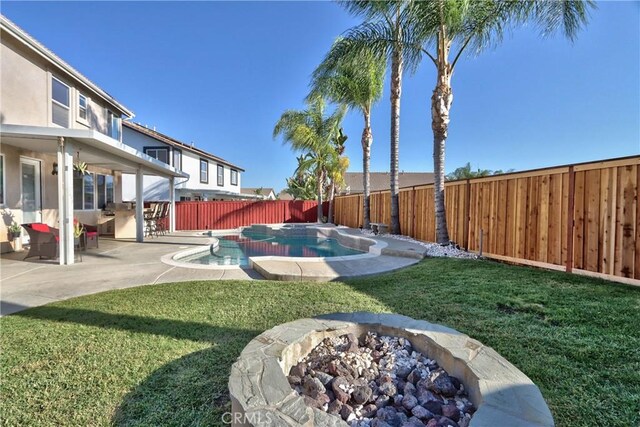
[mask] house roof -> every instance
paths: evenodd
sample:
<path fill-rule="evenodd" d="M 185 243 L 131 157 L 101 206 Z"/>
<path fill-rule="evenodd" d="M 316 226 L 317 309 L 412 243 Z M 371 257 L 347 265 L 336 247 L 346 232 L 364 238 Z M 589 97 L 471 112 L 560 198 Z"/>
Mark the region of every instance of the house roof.
<path fill-rule="evenodd" d="M 253 194 L 255 195 L 257 190 L 260 188 L 258 187 L 245 187 L 240 190 L 241 194 Z M 271 192 L 273 192 L 275 196 L 276 194 L 273 188 L 266 187 L 262 187 L 262 195 L 268 196 Z"/>
<path fill-rule="evenodd" d="M 243 172 L 246 170 L 210 153 L 183 142 L 159 132 L 148 128 L 138 123 L 127 121 L 122 121 L 123 126 L 148 136 L 164 143 L 180 149 L 186 151 L 192 152 L 204 158 L 206 158 L 216 162 L 221 163 Z"/>
<path fill-rule="evenodd" d="M 399 188 L 430 184 L 434 182 L 434 174 L 430 172 L 398 172 Z M 353 193 L 363 193 L 363 172 L 347 172 L 345 175 L 345 192 Z M 370 191 L 381 191 L 390 189 L 390 172 L 370 172 Z"/>
<path fill-rule="evenodd" d="M 109 94 L 51 51 L 22 29 L 3 15 L 0 15 L 0 28 L 5 32 L 9 34 L 32 51 L 49 63 L 78 81 L 116 109 L 128 117 L 134 117 L 134 113 L 128 109 Z"/>
<path fill-rule="evenodd" d="M 294 197 L 290 194 L 284 190 L 283 190 L 279 193 L 278 194 L 278 199 L 283 200 L 294 200 Z"/>

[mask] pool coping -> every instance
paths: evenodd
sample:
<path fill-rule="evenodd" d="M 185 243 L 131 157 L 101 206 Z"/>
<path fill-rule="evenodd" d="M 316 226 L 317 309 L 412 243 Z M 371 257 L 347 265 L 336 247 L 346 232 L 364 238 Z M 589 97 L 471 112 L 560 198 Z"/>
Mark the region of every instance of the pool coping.
<path fill-rule="evenodd" d="M 193 248 L 185 249 L 161 256 L 161 261 L 166 264 L 177 267 L 206 270 L 215 270 L 238 269 L 255 268 L 256 262 L 271 261 L 289 262 L 296 264 L 327 263 L 333 261 L 353 261 L 378 257 L 382 255 L 382 250 L 387 247 L 387 243 L 368 236 L 355 236 L 350 234 L 342 233 L 341 230 L 347 230 L 348 227 L 339 226 L 331 227 L 326 225 L 299 223 L 293 224 L 255 224 L 249 227 L 262 227 L 268 232 L 277 232 L 286 229 L 315 230 L 316 234 L 321 233 L 328 238 L 336 238 L 342 245 L 351 249 L 363 250 L 352 246 L 344 245 L 342 241 L 352 240 L 368 243 L 368 252 L 356 255 L 352 255 L 332 257 L 298 257 L 268 256 L 248 257 L 249 266 L 210 264 L 196 264 L 179 261 L 194 254 L 208 252 L 210 245 L 218 243 L 218 236 L 240 233 L 247 227 L 241 227 L 237 229 L 212 231 L 207 234 L 211 237 L 206 244 Z M 303 235 L 313 235 L 313 233 Z"/>

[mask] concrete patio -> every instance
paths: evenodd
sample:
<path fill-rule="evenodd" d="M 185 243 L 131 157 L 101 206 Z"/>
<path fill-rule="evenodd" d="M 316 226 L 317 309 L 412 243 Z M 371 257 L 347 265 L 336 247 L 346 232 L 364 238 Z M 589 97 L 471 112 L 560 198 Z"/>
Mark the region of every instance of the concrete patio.
<path fill-rule="evenodd" d="M 0 261 L 0 315 L 11 314 L 25 309 L 71 298 L 111 290 L 154 284 L 200 280 L 240 280 L 265 279 L 256 270 L 248 268 L 210 269 L 186 268 L 163 263 L 161 257 L 209 243 L 210 237 L 194 232 L 177 232 L 170 235 L 151 238 L 142 243 L 131 240 L 120 240 L 101 238 L 99 248 L 81 252 L 82 259 L 71 265 L 59 265 L 58 261 L 34 258 L 24 259 L 27 251 L 2 254 Z M 303 272 L 298 262 L 266 261 L 277 274 L 268 275 L 268 279 L 291 280 L 309 280 L 326 281 L 382 273 L 415 264 L 424 256 L 424 248 L 414 243 L 381 237 L 374 237 L 387 243 L 380 256 L 361 260 L 338 260 L 312 264 L 305 268 L 310 271 Z M 359 230 L 349 230 L 350 233 L 360 233 Z"/>
<path fill-rule="evenodd" d="M 150 238 L 143 243 L 138 243 L 133 240 L 117 240 L 106 238 L 100 238 L 100 248 L 82 252 L 82 263 L 78 257 L 76 264 L 65 266 L 59 265 L 57 260 L 40 260 L 36 258 L 23 259 L 27 252 L 18 252 L 2 254 L 0 261 L 0 289 L 1 315 L 13 313 L 24 309 L 70 298 L 109 290 L 162 283 L 198 280 L 241 280 L 263 278 L 254 271 L 241 269 L 229 270 L 202 270 L 179 268 L 161 263 L 161 257 L 166 254 L 207 243 L 208 238 L 190 233 L 176 233 L 172 235 Z"/>

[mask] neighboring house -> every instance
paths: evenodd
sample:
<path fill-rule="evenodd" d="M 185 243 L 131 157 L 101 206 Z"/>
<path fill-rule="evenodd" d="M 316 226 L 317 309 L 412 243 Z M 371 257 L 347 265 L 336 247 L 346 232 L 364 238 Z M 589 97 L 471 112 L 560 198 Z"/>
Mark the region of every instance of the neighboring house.
<path fill-rule="evenodd" d="M 430 184 L 434 183 L 434 174 L 427 172 L 398 172 L 400 188 L 416 186 Z M 363 172 L 347 172 L 345 175 L 345 185 L 340 194 L 359 194 L 364 192 L 363 181 Z M 370 191 L 381 191 L 390 189 L 390 172 L 370 172 Z"/>
<path fill-rule="evenodd" d="M 241 189 L 241 194 L 247 198 L 256 198 L 264 200 L 276 200 L 276 194 L 273 188 L 263 187 L 253 188 L 247 187 Z"/>
<path fill-rule="evenodd" d="M 294 197 L 290 194 L 284 190 L 283 190 L 278 194 L 277 199 L 280 200 L 294 200 Z"/>
<path fill-rule="evenodd" d="M 122 202 L 122 173 L 136 173 L 140 185 L 144 174 L 158 175 L 171 179 L 188 177 L 187 175 L 122 143 L 122 118 L 132 118 L 132 112 L 9 20 L 0 15 L 0 162 L 0 209 L 3 217 L 0 223 L 0 245 L 3 252 L 11 250 L 7 228 L 14 220 L 17 224 L 42 222 L 59 229 L 60 264 L 72 264 L 74 260 L 73 218 L 88 224 L 100 224 L 105 218 L 102 210 L 107 204 Z M 143 238 L 142 195 L 136 199 L 136 216 L 131 215 L 135 237 L 141 242 Z M 74 174 L 74 165 L 81 162 L 87 165 L 88 175 Z M 29 239 L 23 229 L 24 243 Z"/>
<path fill-rule="evenodd" d="M 208 200 L 231 200 L 240 198 L 241 176 L 243 169 L 225 160 L 198 148 L 191 144 L 187 144 L 154 130 L 133 122 L 123 122 L 123 142 L 127 145 L 177 169 L 185 172 L 189 175 L 189 179 L 175 181 L 175 199 L 183 201 Z M 169 182 L 167 178 L 148 176 L 144 178 L 144 200 L 165 201 L 170 199 Z M 123 200 L 134 200 L 135 194 L 134 175 L 123 175 Z"/>

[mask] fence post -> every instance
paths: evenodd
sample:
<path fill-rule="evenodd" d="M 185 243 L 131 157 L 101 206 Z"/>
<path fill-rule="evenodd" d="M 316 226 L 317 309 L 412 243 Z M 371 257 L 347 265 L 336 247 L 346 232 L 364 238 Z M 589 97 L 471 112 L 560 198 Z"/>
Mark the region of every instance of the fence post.
<path fill-rule="evenodd" d="M 469 228 L 470 220 L 470 179 L 466 179 L 465 196 L 464 219 L 463 230 L 464 237 L 463 246 L 466 251 L 469 247 L 469 242 L 470 226 Z"/>
<path fill-rule="evenodd" d="M 416 238 L 417 234 L 416 229 L 416 212 L 417 208 L 416 203 L 416 190 L 414 185 L 412 188 L 412 217 L 413 215 L 412 222 L 412 227 L 410 235 L 410 237 L 415 238 Z"/>
<path fill-rule="evenodd" d="M 574 236 L 574 218 L 575 196 L 575 176 L 574 165 L 569 166 L 568 177 L 569 180 L 568 185 L 568 201 L 567 224 L 567 248 L 566 271 L 570 273 L 573 268 Z"/>

